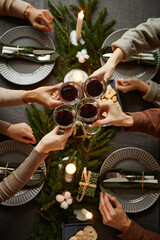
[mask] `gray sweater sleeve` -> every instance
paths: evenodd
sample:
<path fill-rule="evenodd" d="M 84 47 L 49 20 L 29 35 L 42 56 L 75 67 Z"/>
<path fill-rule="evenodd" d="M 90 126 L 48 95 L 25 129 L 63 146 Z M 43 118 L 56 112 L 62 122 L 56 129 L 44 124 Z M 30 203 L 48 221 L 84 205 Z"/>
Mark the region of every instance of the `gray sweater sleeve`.
<path fill-rule="evenodd" d="M 121 48 L 124 53 L 125 57 L 125 59 L 127 59 L 132 55 L 139 53 L 143 51 L 147 51 L 160 47 L 160 18 L 151 18 L 147 20 L 147 22 L 141 24 L 136 27 L 129 30 L 125 33 L 123 35 L 121 38 L 112 44 L 113 49 L 118 48 L 116 47 Z"/>
<path fill-rule="evenodd" d="M 148 92 L 144 95 L 143 94 L 143 99 L 149 102 L 151 102 L 155 105 L 159 107 L 160 107 L 160 84 L 157 84 L 157 83 L 150 80 L 148 81 L 149 87 L 149 88 Z"/>
<path fill-rule="evenodd" d="M 24 102 L 23 101 L 21 97 L 21 95 L 24 90 L 13 90 L 2 88 L 0 86 L 0 107 L 13 106 L 28 104 Z"/>
<path fill-rule="evenodd" d="M 0 182 L 0 203 L 10 198 L 24 187 L 24 185 L 28 182 L 30 178 L 34 173 L 39 166 L 46 157 L 48 155 L 37 152 L 35 149 L 34 149 L 21 165 L 7 177 L 2 180 L 4 181 Z"/>

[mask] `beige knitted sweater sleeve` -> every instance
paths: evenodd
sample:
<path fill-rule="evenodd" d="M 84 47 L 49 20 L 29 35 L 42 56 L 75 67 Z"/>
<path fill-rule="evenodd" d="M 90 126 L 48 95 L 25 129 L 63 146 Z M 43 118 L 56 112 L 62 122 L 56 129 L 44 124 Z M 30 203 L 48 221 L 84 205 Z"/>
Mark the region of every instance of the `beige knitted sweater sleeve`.
<path fill-rule="evenodd" d="M 36 170 L 46 157 L 48 155 L 37 152 L 35 149 L 34 149 L 21 165 L 7 177 L 2 180 L 4 181 L 0 182 L 0 203 L 10 198 L 23 188 L 25 184 L 29 181 L 30 177 L 33 175 Z"/>
<path fill-rule="evenodd" d="M 30 4 L 24 1 L 18 0 L 0 0 L 0 15 L 10 16 L 20 18 L 25 18 L 24 15 L 25 10 Z"/>

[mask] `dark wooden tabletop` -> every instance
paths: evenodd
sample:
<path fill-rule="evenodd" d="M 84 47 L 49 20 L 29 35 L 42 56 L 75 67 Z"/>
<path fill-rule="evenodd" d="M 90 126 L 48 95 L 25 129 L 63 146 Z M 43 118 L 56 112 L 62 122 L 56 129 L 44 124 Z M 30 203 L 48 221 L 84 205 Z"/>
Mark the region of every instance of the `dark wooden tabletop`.
<path fill-rule="evenodd" d="M 106 22 L 113 18 L 117 21 L 113 28 L 116 30 L 123 28 L 131 28 L 136 26 L 140 23 L 144 22 L 149 18 L 154 18 L 159 17 L 160 9 L 160 1 L 156 0 L 113 0 L 100 0 L 96 11 L 98 12 L 107 6 L 107 13 Z M 0 240 L 23 240 L 26 235 L 31 232 L 36 220 L 37 213 L 36 212 L 38 207 L 36 201 L 33 200 L 21 206 L 13 207 L 7 207 L 0 204 Z M 141 133 L 127 133 L 120 131 L 112 138 L 111 142 L 117 147 L 112 151 L 124 147 L 137 147 L 143 149 L 151 154 L 157 161 L 159 164 L 159 154 L 160 144 L 159 140 L 151 136 Z M 151 207 L 144 211 L 138 213 L 130 214 L 128 215 L 143 227 L 151 231 L 160 232 L 160 200 L 158 199 Z M 0 110 L 0 119 L 15 123 L 25 122 L 29 123 L 26 115 L 25 106 L 16 106 L 18 107 L 2 108 Z M 154 107 L 153 105 L 142 100 L 141 94 L 135 91 L 126 94 L 124 98 L 125 110 L 130 111 L 141 111 L 148 108 Z M 32 89 L 40 86 L 49 85 L 55 85 L 56 80 L 52 73 L 50 75 L 40 82 L 29 86 L 22 86 L 11 83 L 0 76 L 0 87 L 11 89 Z M 1 35 L 13 27 L 24 25 L 29 25 L 29 22 L 25 20 L 8 17 L 0 17 L 0 35 Z M 98 232 L 100 232 L 99 236 L 99 240 L 114 240 L 118 239 L 117 235 L 118 231 L 104 225 L 100 222 L 95 222 L 96 227 Z M 47 0 L 26 0 L 38 8 L 48 8 Z M 62 0 L 61 2 L 68 6 L 74 3 L 78 3 L 78 1 L 68 0 L 69 1 Z M 157 82 L 160 82 L 160 70 L 153 79 Z M 53 40 L 55 43 L 55 37 L 54 33 L 47 33 Z M 54 0 L 55 5 L 59 0 Z M 1 141 L 6 138 L 1 137 Z"/>

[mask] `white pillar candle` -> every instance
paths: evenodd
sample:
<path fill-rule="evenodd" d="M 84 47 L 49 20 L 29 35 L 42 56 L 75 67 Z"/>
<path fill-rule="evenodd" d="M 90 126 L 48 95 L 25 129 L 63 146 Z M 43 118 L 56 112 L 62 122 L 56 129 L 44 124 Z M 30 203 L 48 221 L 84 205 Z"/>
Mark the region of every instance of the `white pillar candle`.
<path fill-rule="evenodd" d="M 79 40 L 81 36 L 81 30 L 84 16 L 83 11 L 82 11 L 79 13 L 78 14 L 77 24 L 76 29 L 76 36 L 77 40 Z"/>
<path fill-rule="evenodd" d="M 73 178 L 74 174 L 76 171 L 76 165 L 72 163 L 68 163 L 70 164 L 66 165 L 65 172 L 65 178 L 66 182 L 71 182 Z"/>
<path fill-rule="evenodd" d="M 76 82 L 80 84 L 83 78 L 83 74 L 79 71 L 78 70 L 74 72 L 72 76 L 74 82 Z"/>
<path fill-rule="evenodd" d="M 84 209 L 81 209 L 82 214 L 88 219 L 92 219 L 93 215 L 92 213 L 87 210 L 83 208 Z"/>

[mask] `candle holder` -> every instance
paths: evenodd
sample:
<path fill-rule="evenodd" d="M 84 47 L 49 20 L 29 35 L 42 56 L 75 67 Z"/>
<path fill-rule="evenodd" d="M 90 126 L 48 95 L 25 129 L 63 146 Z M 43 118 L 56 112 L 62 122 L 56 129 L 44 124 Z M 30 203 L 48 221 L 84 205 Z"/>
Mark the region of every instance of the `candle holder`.
<path fill-rule="evenodd" d="M 79 69 L 74 69 L 70 70 L 65 76 L 64 79 L 64 83 L 67 82 L 74 81 L 78 83 L 79 84 L 83 83 L 88 78 L 88 74 L 84 71 Z M 77 80 L 76 77 L 76 72 L 77 74 Z"/>
<path fill-rule="evenodd" d="M 79 40 L 77 40 L 76 30 L 72 30 L 74 31 L 71 31 L 70 36 L 70 40 L 73 45 L 78 46 L 78 42 L 80 42 L 83 46 L 85 43 L 85 42 L 82 38 L 81 36 Z"/>
<path fill-rule="evenodd" d="M 76 165 L 74 163 L 70 163 L 66 165 L 65 172 L 65 181 L 69 183 L 70 182 L 73 180 L 74 175 L 76 171 Z"/>
<path fill-rule="evenodd" d="M 93 214 L 87 210 L 86 209 L 76 210 L 78 209 L 74 210 L 74 214 L 75 214 L 77 219 L 81 221 L 84 221 L 89 220 L 93 218 Z"/>

